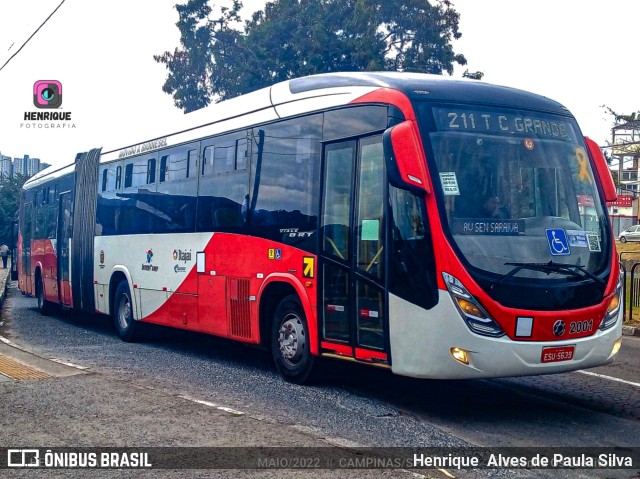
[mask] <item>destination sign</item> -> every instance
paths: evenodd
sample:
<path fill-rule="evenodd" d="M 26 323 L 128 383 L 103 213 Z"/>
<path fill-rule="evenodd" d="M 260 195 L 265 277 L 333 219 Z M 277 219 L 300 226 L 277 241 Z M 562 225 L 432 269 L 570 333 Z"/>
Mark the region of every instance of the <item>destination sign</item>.
<path fill-rule="evenodd" d="M 567 141 L 576 141 L 576 136 L 571 123 L 558 117 L 553 118 L 546 116 L 513 114 L 454 108 L 433 108 L 434 114 L 438 130 L 505 134 L 506 133 L 542 138 L 552 138 Z"/>
<path fill-rule="evenodd" d="M 455 219 L 451 221 L 451 226 L 453 234 L 468 235 L 487 235 L 510 236 L 516 236 L 525 234 L 525 222 L 521 220 L 485 219 L 469 218 L 467 219 Z"/>

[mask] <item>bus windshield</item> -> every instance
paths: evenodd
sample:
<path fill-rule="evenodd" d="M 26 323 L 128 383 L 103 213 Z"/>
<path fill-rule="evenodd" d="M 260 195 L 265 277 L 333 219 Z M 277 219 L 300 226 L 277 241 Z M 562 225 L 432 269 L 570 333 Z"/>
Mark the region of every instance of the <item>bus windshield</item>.
<path fill-rule="evenodd" d="M 429 107 L 423 103 L 418 109 L 423 122 L 432 125 L 429 136 L 437 171 L 433 177 L 441 183 L 445 213 L 450 235 L 460 252 L 472 267 L 494 275 L 534 279 L 577 279 L 592 278 L 603 271 L 606 266 L 609 233 L 606 219 L 582 136 L 572 118 L 525 111 L 460 107 Z"/>

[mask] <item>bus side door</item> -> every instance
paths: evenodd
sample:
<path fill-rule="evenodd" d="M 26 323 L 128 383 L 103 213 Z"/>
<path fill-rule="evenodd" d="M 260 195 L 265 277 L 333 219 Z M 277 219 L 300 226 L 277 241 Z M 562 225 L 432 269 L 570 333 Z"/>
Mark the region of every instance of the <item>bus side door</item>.
<path fill-rule="evenodd" d="M 73 200 L 71 192 L 64 192 L 59 197 L 59 210 L 58 215 L 56 251 L 57 255 L 57 279 L 60 303 L 67 306 L 72 306 L 71 284 L 70 281 L 71 242 L 73 210 Z"/>
<path fill-rule="evenodd" d="M 325 145 L 323 157 L 324 186 L 323 190 L 321 232 L 321 261 L 322 287 L 319 300 L 321 347 L 325 353 L 354 357 L 361 360 L 385 363 L 388 359 L 388 342 L 387 297 L 385 290 L 386 264 L 385 244 L 386 240 L 387 186 L 381 134 Z"/>

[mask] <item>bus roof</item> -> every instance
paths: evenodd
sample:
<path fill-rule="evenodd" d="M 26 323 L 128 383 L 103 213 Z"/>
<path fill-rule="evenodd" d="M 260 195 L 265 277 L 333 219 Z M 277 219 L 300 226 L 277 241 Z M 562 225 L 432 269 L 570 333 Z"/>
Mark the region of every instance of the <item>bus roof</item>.
<path fill-rule="evenodd" d="M 361 72 L 357 73 L 328 73 L 293 79 L 288 81 L 289 88 L 292 94 L 322 89 L 351 86 L 365 86 L 396 89 L 412 99 L 426 99 L 430 101 L 446 101 L 510 107 L 522 107 L 526 101 L 527 108 L 562 114 L 567 114 L 568 110 L 559 103 L 546 97 L 522 90 L 469 79 L 455 79 L 441 75 L 401 72 Z"/>
<path fill-rule="evenodd" d="M 172 132 L 131 145 L 110 145 L 107 138 L 100 162 L 136 155 L 146 148 L 150 151 L 157 149 L 157 145 L 175 145 L 221 132 L 304 113 L 346 104 L 366 94 L 382 88 L 398 90 L 412 100 L 420 100 L 518 108 L 525 106 L 530 109 L 565 115 L 569 111 L 559 103 L 546 97 L 521 90 L 468 79 L 454 79 L 440 75 L 400 72 L 345 72 L 321 74 L 288 80 L 232 99 L 217 103 L 185 115 L 184 121 L 174 127 Z M 30 186 L 39 179 L 52 174 L 65 174 L 71 170 L 64 167 L 54 169 L 50 168 L 38 174 L 26 184 Z"/>

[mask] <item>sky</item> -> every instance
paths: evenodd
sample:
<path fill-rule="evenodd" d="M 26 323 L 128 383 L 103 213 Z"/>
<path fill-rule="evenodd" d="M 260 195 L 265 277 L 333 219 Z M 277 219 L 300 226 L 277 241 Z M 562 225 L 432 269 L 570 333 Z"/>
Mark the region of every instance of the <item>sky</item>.
<path fill-rule="evenodd" d="M 153 56 L 178 46 L 177 12 L 173 6 L 180 0 L 112 0 L 108 2 L 65 0 L 57 11 L 14 58 L 0 70 L 0 153 L 13 157 L 28 155 L 57 166 L 71 162 L 76 153 L 97 147 L 118 148 L 164 135 L 185 117 L 162 88 L 166 75 L 165 66 L 155 63 Z M 612 117 L 606 114 L 603 104 L 622 114 L 640 110 L 640 67 L 637 60 L 637 20 L 640 16 L 640 3 L 636 0 L 594 0 L 587 2 L 572 0 L 538 0 L 534 2 L 507 0 L 452 0 L 454 7 L 460 14 L 461 39 L 453 42 L 454 51 L 465 55 L 469 65 L 456 68 L 453 77 L 460 78 L 465 69 L 484 72 L 483 81 L 523 89 L 549 97 L 565 105 L 576 117 L 583 133 L 602 145 L 611 138 Z M 0 68 L 63 0 L 0 0 Z M 41 80 L 58 80 L 63 86 L 63 103 L 58 112 L 70 113 L 69 127 L 52 129 L 27 127 L 33 123 L 24 119 L 25 112 L 37 111 L 32 100 L 34 82 Z M 243 0 L 245 17 L 264 6 L 264 0 Z M 232 0 L 216 0 L 216 5 L 230 4 Z"/>

